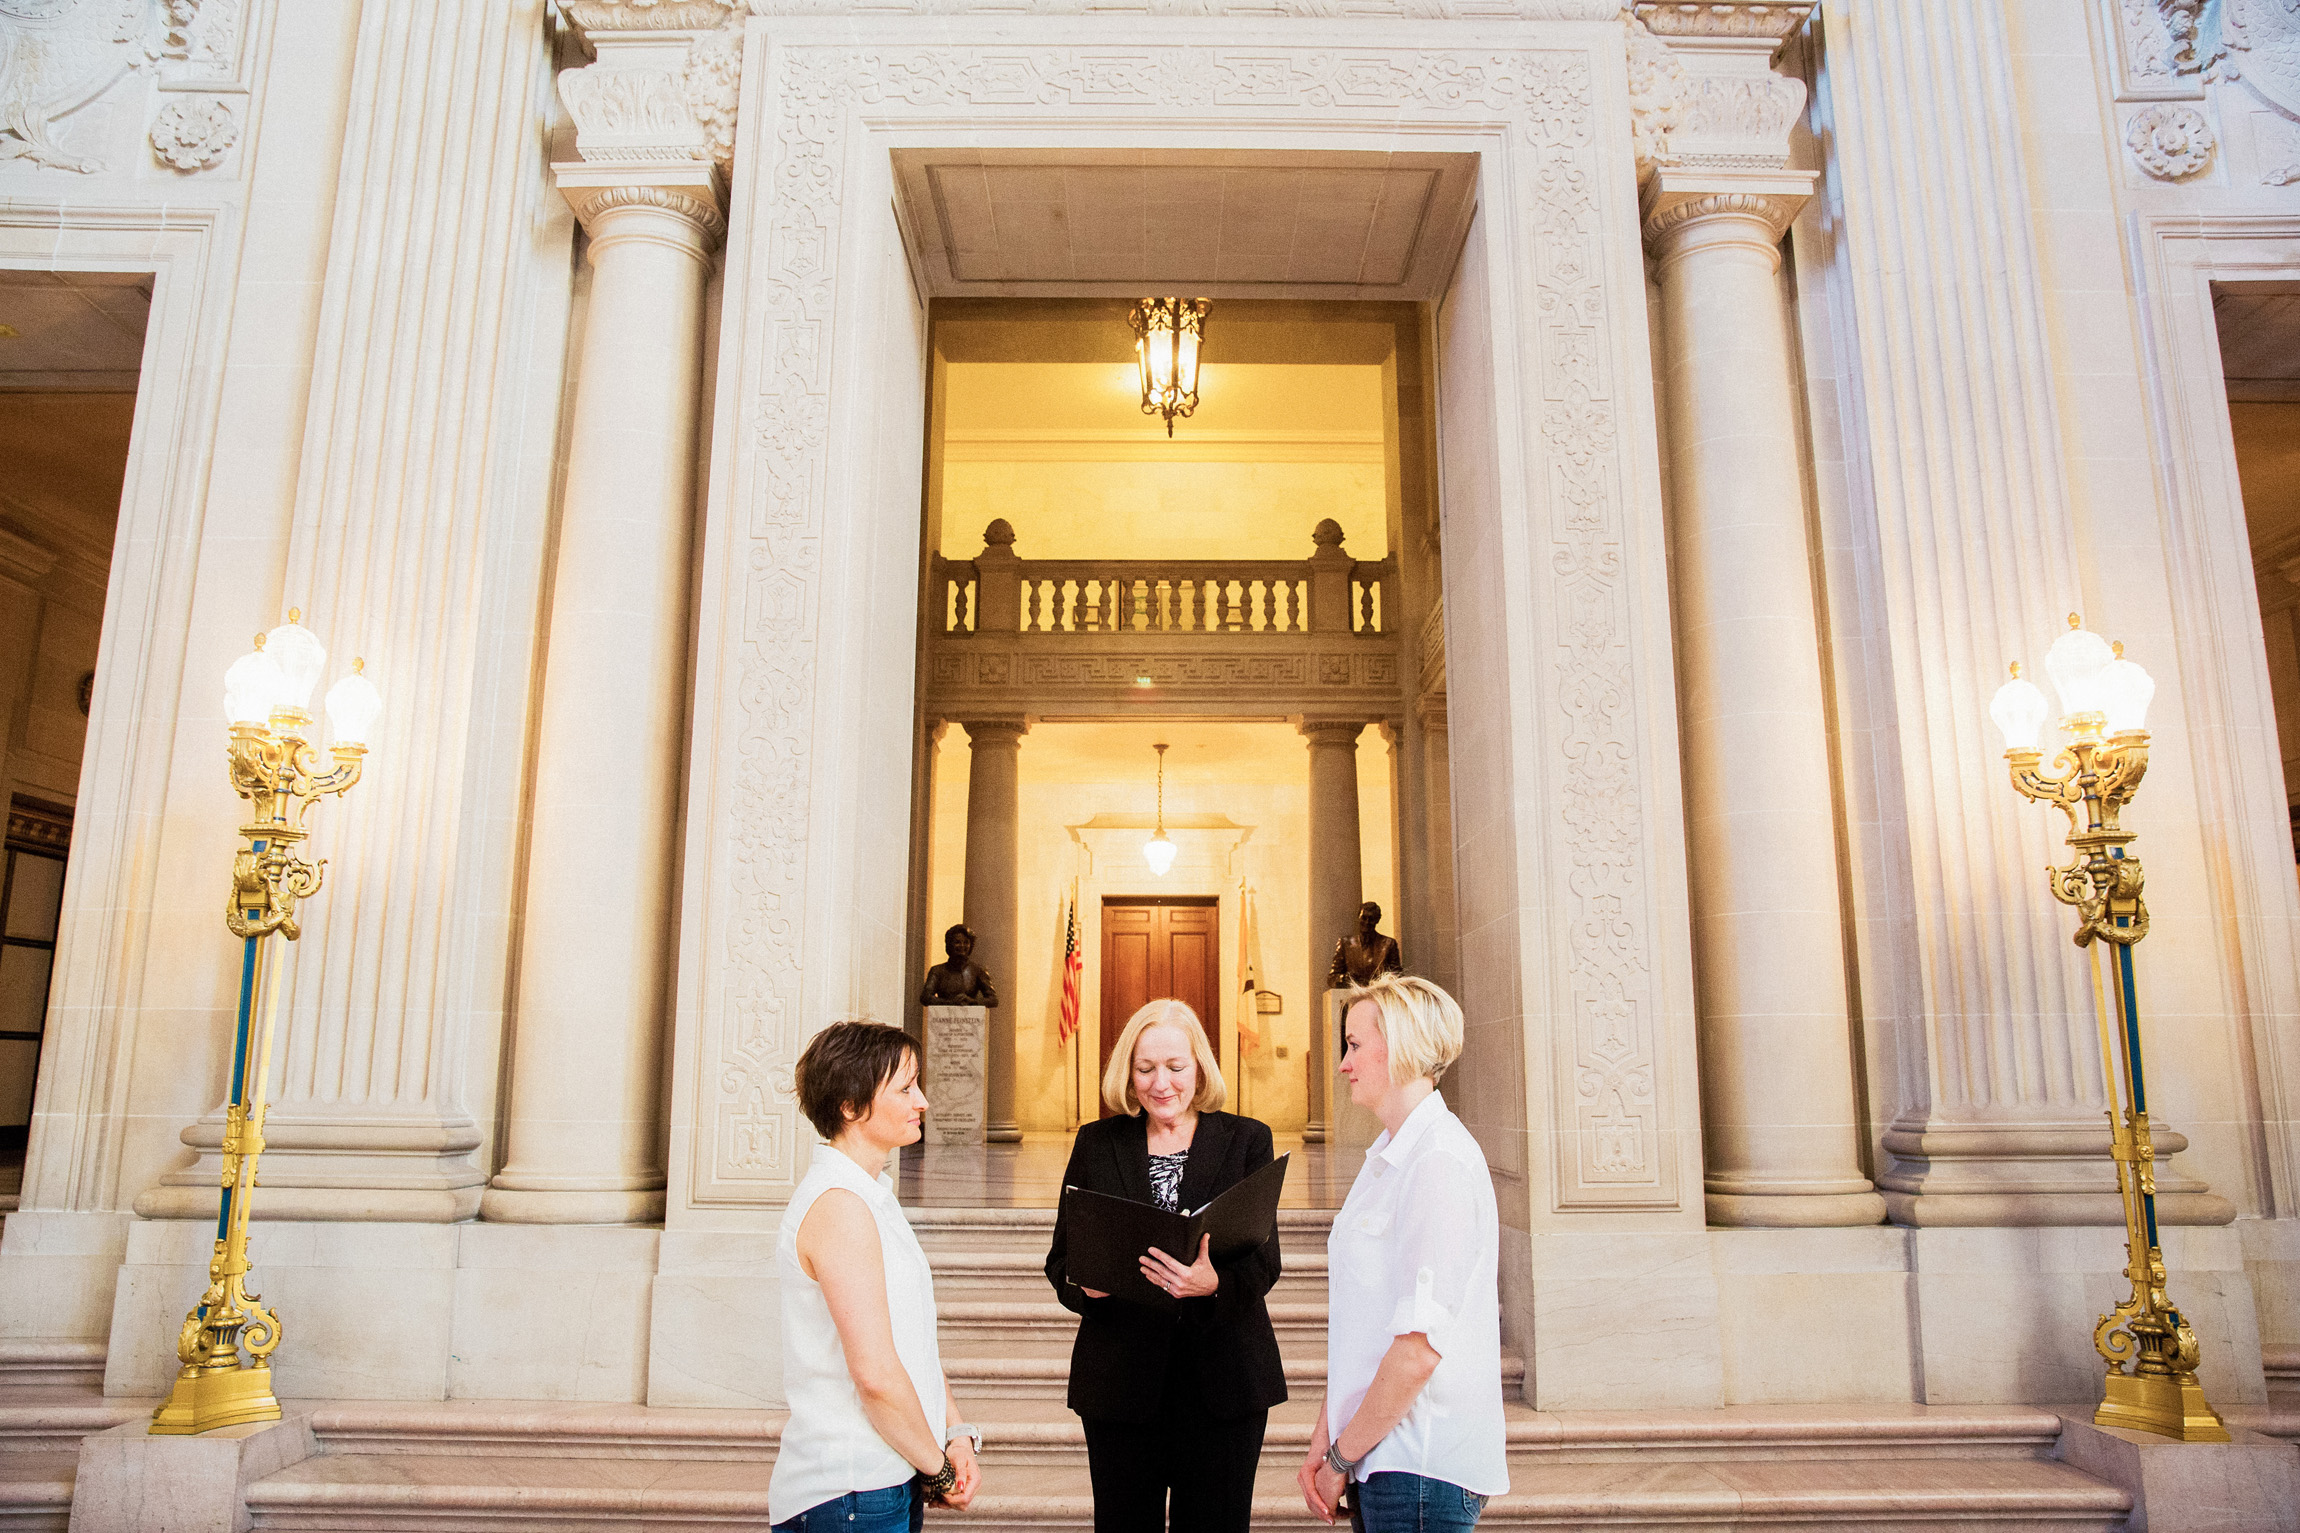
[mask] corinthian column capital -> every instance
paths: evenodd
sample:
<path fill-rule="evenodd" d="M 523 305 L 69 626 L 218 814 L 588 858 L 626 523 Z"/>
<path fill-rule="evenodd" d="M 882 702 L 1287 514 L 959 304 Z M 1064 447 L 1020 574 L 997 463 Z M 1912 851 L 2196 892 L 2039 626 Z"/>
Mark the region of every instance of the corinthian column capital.
<path fill-rule="evenodd" d="M 1806 103 L 1805 82 L 1774 70 L 1774 58 L 1815 9 L 1814 0 L 1638 0 L 1626 21 L 1635 145 L 1641 179 L 1664 166 L 1775 169 L 1788 164 L 1790 134 Z"/>
<path fill-rule="evenodd" d="M 595 63 L 559 74 L 559 92 L 577 126 L 577 150 L 585 161 L 692 163 L 725 165 L 731 161 L 738 113 L 743 44 L 742 7 L 733 0 L 665 0 L 661 3 L 632 3 L 628 0 L 572 0 L 565 11 L 595 55 Z"/>
<path fill-rule="evenodd" d="M 653 237 L 666 238 L 704 257 L 716 249 L 726 229 L 721 206 L 723 179 L 715 166 L 572 162 L 554 166 L 560 189 L 596 247 L 600 241 L 637 232 L 640 225 L 660 226 Z M 662 217 L 622 221 L 633 228 L 613 228 L 616 214 L 632 209 Z"/>
<path fill-rule="evenodd" d="M 1736 244 L 1762 249 L 1771 259 L 1785 230 L 1813 194 L 1817 172 L 1790 170 L 1700 170 L 1663 167 L 1650 177 L 1643 188 L 1642 207 L 1645 238 L 1656 258 L 1666 262 L 1693 249 Z"/>

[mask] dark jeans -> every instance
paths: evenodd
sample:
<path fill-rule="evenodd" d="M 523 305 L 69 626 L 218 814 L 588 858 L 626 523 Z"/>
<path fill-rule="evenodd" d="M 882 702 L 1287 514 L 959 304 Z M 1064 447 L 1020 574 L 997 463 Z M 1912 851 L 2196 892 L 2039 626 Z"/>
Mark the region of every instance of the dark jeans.
<path fill-rule="evenodd" d="M 1149 1424 L 1084 1419 L 1096 1533 L 1180 1533 L 1249 1533 L 1255 1477 L 1267 1423 L 1267 1410 L 1219 1420 L 1206 1418 L 1199 1409 L 1178 1409 Z"/>
<path fill-rule="evenodd" d="M 850 1493 L 815 1505 L 796 1517 L 773 1526 L 773 1533 L 919 1533 L 923 1526 L 923 1500 L 912 1481 L 877 1490 Z"/>
<path fill-rule="evenodd" d="M 1467 1533 L 1478 1521 L 1488 1499 L 1447 1481 L 1401 1472 L 1379 1472 L 1355 1486 L 1366 1533 Z"/>

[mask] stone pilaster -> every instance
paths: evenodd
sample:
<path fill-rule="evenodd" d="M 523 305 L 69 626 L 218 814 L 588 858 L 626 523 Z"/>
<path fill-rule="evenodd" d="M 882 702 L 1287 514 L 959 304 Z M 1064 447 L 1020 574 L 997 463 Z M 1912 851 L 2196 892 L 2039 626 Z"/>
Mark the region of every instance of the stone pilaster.
<path fill-rule="evenodd" d="M 560 189 L 585 225 L 593 274 L 572 417 L 538 726 L 507 1135 L 509 1155 L 483 1202 L 487 1219 L 539 1223 L 651 1222 L 664 1214 L 662 1074 L 668 1013 L 685 717 L 705 285 L 724 227 L 719 163 L 696 83 L 704 40 L 676 29 L 679 8 L 578 7 L 599 62 L 561 75 L 560 93 L 577 121 L 579 160 L 554 167 Z"/>
<path fill-rule="evenodd" d="M 1018 973 L 1019 741 L 1029 726 L 1021 719 L 965 721 L 970 747 L 962 920 L 976 935 L 975 958 L 1001 992 L 1001 1004 L 989 1011 L 987 1021 L 987 1085 L 982 1137 L 993 1143 L 1015 1143 L 1021 1138 L 1016 1113 L 1016 1043 L 1014 1007 L 1020 989 Z"/>
<path fill-rule="evenodd" d="M 450 1221 L 472 1216 L 484 1181 L 472 1098 L 490 1095 L 506 967 L 527 654 L 513 641 L 532 613 L 555 401 L 530 394 L 530 377 L 556 378 L 559 330 L 567 229 L 552 260 L 547 184 L 533 148 L 545 7 L 541 0 L 475 7 L 449 0 L 377 0 L 362 10 L 280 612 L 246 612 L 248 629 L 270 626 L 294 605 L 332 651 L 322 690 L 359 655 L 386 700 L 360 786 L 314 816 L 329 876 L 289 954 L 278 1050 L 282 1075 L 267 1123 L 261 1218 Z M 184 1132 L 200 1157 L 136 1199 L 146 1217 L 213 1217 L 223 1124 L 220 1109 Z"/>
<path fill-rule="evenodd" d="M 2064 911 L 2045 895 L 2040 870 L 2061 856 L 2051 824 L 2008 787 L 1987 706 L 2010 658 L 2038 658 L 2071 611 L 2086 607 L 2031 209 L 2043 205 L 2024 181 L 2006 9 L 1990 0 L 1929 0 L 1924 6 L 1845 0 L 1826 9 L 1833 217 L 1851 259 L 1842 262 L 1859 374 L 1846 406 L 1877 451 L 1857 510 L 1873 523 L 1876 598 L 1859 647 L 1879 657 L 1864 682 L 1875 701 L 1879 780 L 1900 785 L 1884 813 L 1893 846 L 1863 925 L 1877 933 L 1865 969 L 1886 979 L 1868 1008 L 1888 1163 L 1877 1178 L 1897 1221 L 1920 1225 L 2111 1224 L 2121 1221 L 2104 1124 L 2103 1076 L 2088 980 Z M 2165 1223 L 2226 1223 L 2234 1208 L 2163 1158 L 2186 1140 L 2158 1124 L 2158 1214 Z"/>

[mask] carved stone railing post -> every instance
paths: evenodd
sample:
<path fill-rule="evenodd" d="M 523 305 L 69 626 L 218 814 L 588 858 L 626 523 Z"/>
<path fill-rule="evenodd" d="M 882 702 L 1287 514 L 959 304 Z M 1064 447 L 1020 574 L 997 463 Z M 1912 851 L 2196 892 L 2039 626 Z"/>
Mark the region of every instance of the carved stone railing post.
<path fill-rule="evenodd" d="M 1351 629 L 1352 576 L 1355 562 L 1343 549 L 1344 532 L 1336 521 L 1329 518 L 1318 523 L 1311 536 L 1316 549 L 1310 560 L 1311 574 L 1311 632 L 1319 634 L 1348 633 Z"/>
<path fill-rule="evenodd" d="M 1021 625 L 1021 576 L 1013 546 L 1017 538 L 1011 524 L 1001 517 L 991 522 L 984 532 L 985 548 L 976 560 L 977 582 L 976 629 L 980 632 L 1015 632 Z"/>
<path fill-rule="evenodd" d="M 1646 143 L 1645 224 L 1661 282 L 1664 421 L 1674 482 L 1670 516 L 1702 1080 L 1707 1207 L 1712 1224 L 1776 1226 L 1876 1224 L 1885 1206 L 1861 1171 L 1843 942 L 1829 730 L 1806 525 L 1801 436 L 1778 267 L 1780 238 L 1813 189 L 1814 173 L 1787 169 L 1789 130 L 1804 106 L 1803 83 L 1771 72 L 1772 55 L 1810 6 L 1638 5 L 1639 48 L 1662 39 L 1677 63 L 1673 125 Z"/>
<path fill-rule="evenodd" d="M 555 167 L 560 188 L 588 231 L 593 275 L 572 416 L 539 718 L 506 1157 L 482 1204 L 487 1219 L 542 1223 L 647 1222 L 664 1216 L 661 1065 L 667 1011 L 687 663 L 705 281 L 725 224 L 712 82 L 721 79 L 726 34 L 679 31 L 676 23 L 724 14 L 692 3 L 638 7 L 573 3 L 568 12 L 587 32 L 599 62 L 561 75 L 560 93 L 577 122 L 580 160 Z"/>

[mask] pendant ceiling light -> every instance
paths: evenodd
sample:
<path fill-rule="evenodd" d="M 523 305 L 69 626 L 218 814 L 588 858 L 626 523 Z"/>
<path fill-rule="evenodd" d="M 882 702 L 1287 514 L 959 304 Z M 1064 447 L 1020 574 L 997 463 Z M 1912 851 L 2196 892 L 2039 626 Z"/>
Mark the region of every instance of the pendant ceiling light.
<path fill-rule="evenodd" d="M 1163 827 L 1163 757 L 1169 746 L 1163 742 L 1152 747 L 1158 753 L 1157 798 L 1157 812 L 1154 836 L 1143 845 L 1143 854 L 1154 875 L 1162 877 L 1167 874 L 1177 854 L 1177 846 L 1166 834 Z"/>
<path fill-rule="evenodd" d="M 1142 298 L 1129 316 L 1135 334 L 1143 413 L 1163 417 L 1170 438 L 1176 416 L 1189 417 L 1197 406 L 1200 354 L 1210 299 Z"/>

